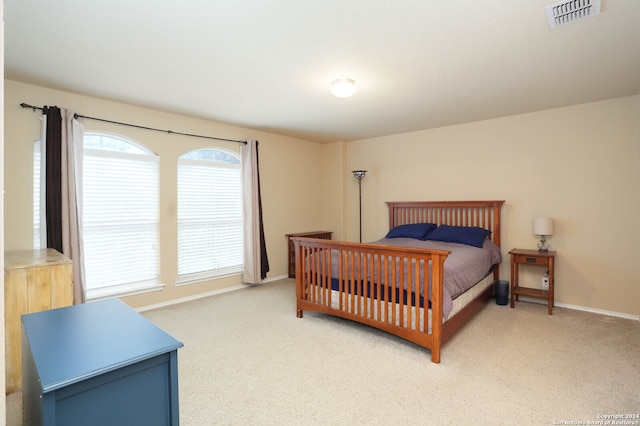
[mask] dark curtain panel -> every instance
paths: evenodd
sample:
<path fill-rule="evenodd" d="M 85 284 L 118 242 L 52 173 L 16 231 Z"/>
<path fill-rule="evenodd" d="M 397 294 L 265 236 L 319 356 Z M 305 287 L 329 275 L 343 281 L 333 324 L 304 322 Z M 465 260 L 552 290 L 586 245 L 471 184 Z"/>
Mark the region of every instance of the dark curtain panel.
<path fill-rule="evenodd" d="M 45 154 L 46 158 L 46 198 L 45 196 L 46 207 L 47 247 L 52 248 L 61 253 L 63 252 L 62 233 L 62 212 L 61 173 L 62 121 L 61 110 L 57 107 L 51 107 L 45 106 L 42 111 L 46 116 L 46 150 Z"/>
<path fill-rule="evenodd" d="M 259 167 L 258 144 L 256 144 L 256 170 L 257 174 L 258 194 L 259 225 L 260 239 L 261 272 L 261 279 L 266 279 L 267 274 L 270 270 L 268 258 L 267 253 L 263 221 L 263 216 L 261 198 L 260 180 Z"/>

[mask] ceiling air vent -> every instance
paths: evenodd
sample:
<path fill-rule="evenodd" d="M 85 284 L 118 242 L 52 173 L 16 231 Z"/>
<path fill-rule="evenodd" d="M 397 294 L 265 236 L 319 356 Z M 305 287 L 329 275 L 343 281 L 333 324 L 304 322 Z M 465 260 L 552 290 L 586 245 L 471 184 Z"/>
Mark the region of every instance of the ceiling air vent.
<path fill-rule="evenodd" d="M 600 14 L 601 0 L 566 0 L 550 5 L 545 8 L 550 28 L 554 28 L 571 23 L 575 21 Z"/>

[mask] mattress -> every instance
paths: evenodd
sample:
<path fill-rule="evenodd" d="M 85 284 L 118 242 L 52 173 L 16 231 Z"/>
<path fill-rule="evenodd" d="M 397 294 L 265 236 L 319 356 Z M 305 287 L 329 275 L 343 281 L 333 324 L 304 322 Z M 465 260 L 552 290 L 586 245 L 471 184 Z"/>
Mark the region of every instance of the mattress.
<path fill-rule="evenodd" d="M 417 248 L 447 250 L 451 252 L 444 262 L 443 279 L 443 318 L 448 318 L 452 315 L 454 308 L 453 301 L 466 292 L 491 272 L 493 265 L 500 263 L 501 259 L 500 248 L 487 238 L 482 248 L 456 243 L 433 241 L 424 241 L 411 238 L 384 238 L 370 244 Z M 338 277 L 346 277 L 348 268 L 346 259 L 341 264 L 338 260 L 339 253 L 332 251 L 333 259 L 331 263 L 331 276 L 334 280 Z M 375 282 L 378 278 L 370 276 L 369 270 L 362 266 L 365 262 L 359 261 L 356 271 L 355 282 Z M 420 278 L 420 292 L 421 300 L 424 295 L 424 279 L 421 267 Z M 429 265 L 428 272 L 428 283 L 432 279 Z M 404 287 L 407 288 L 407 277 L 405 271 Z M 380 276 L 383 284 L 387 280 L 384 276 Z M 340 263 L 344 270 L 340 274 L 339 267 Z M 430 299 L 431 291 L 429 286 L 428 293 Z M 377 263 L 377 257 L 372 263 Z M 367 293 L 362 296 L 369 296 Z"/>
<path fill-rule="evenodd" d="M 461 294 L 452 301 L 452 308 L 448 317 L 443 317 L 443 323 L 454 316 L 489 287 L 494 283 L 493 275 L 491 272 L 474 285 Z M 392 301 L 383 302 L 382 312 L 386 312 L 386 321 L 395 325 L 416 330 L 416 323 L 415 306 L 403 305 L 404 310 L 401 325 L 400 310 L 396 308 L 394 319 L 393 317 Z M 342 297 L 342 311 L 346 312 L 355 313 L 351 310 L 353 305 L 354 311 L 361 312 L 364 310 L 364 304 L 371 304 L 371 299 L 355 295 L 354 306 L 351 302 L 352 295 L 347 293 L 341 293 L 336 290 L 331 290 L 331 305 L 333 309 L 340 310 L 340 297 Z M 418 318 L 419 322 L 418 327 L 419 331 L 424 332 L 424 308 L 420 306 Z M 373 312 L 371 318 L 379 321 L 378 304 L 374 300 L 373 307 Z M 432 314 L 431 309 L 428 309 L 428 321 L 429 323 L 428 332 L 431 333 Z M 407 314 L 410 308 L 410 315 Z"/>

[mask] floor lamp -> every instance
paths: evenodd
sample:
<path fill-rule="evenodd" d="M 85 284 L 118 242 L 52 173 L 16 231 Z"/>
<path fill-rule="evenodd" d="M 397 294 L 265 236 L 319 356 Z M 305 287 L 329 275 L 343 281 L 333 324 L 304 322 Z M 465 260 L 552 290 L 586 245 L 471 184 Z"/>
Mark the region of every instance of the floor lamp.
<path fill-rule="evenodd" d="M 354 170 L 352 172 L 355 178 L 358 179 L 359 191 L 359 242 L 362 242 L 362 206 L 361 187 L 361 183 L 367 172 L 366 170 Z"/>

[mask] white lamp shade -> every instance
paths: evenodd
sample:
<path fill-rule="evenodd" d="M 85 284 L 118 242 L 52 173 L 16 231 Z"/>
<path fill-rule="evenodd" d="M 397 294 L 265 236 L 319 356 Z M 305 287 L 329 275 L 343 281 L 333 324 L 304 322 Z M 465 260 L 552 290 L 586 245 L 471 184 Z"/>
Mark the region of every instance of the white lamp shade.
<path fill-rule="evenodd" d="M 346 78 L 342 78 L 336 80 L 332 82 L 331 93 L 335 96 L 339 98 L 347 98 L 351 96 L 355 93 L 356 89 L 355 81 L 351 79 Z"/>
<path fill-rule="evenodd" d="M 543 217 L 541 218 L 533 218 L 533 233 L 536 235 L 541 235 L 548 236 L 553 235 L 554 227 L 554 222 L 552 218 Z"/>

